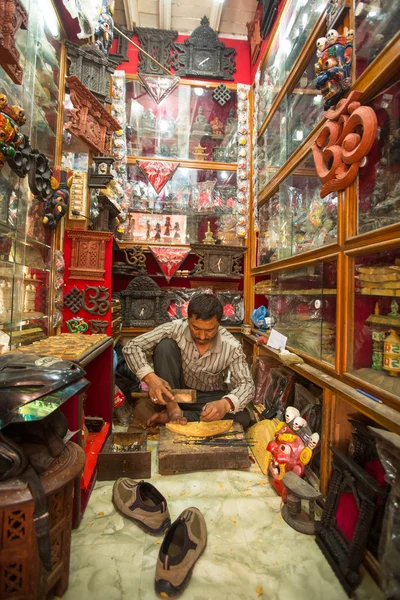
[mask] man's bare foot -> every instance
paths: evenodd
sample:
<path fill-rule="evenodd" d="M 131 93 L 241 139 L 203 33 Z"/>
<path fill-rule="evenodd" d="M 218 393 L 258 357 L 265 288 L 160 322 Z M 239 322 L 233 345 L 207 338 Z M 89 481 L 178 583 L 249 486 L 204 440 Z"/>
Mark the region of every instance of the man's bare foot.
<path fill-rule="evenodd" d="M 164 424 L 169 422 L 177 424 L 185 425 L 187 423 L 187 419 L 183 416 L 183 412 L 176 403 L 170 402 L 167 405 L 167 410 L 157 413 L 153 414 L 151 418 L 148 420 L 146 425 L 150 426 L 158 424 Z"/>

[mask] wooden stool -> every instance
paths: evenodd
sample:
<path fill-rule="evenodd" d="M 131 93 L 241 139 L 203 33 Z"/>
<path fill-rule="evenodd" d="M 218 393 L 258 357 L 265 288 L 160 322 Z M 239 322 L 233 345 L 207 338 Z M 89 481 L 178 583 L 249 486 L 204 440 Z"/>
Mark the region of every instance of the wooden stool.
<path fill-rule="evenodd" d="M 323 495 L 314 489 L 311 485 L 291 471 L 285 474 L 282 481 L 289 493 L 287 501 L 282 508 L 282 517 L 292 528 L 301 533 L 312 535 L 315 533 L 315 501 Z M 309 513 L 305 512 L 301 507 L 301 500 L 309 500 Z"/>
<path fill-rule="evenodd" d="M 68 442 L 64 451 L 40 477 L 46 496 L 50 520 L 50 529 L 52 572 L 47 572 L 42 565 L 38 553 L 36 534 L 33 522 L 34 503 L 26 483 L 16 477 L 0 483 L 0 598 L 16 600 L 43 600 L 52 589 L 58 597 L 63 595 L 68 586 L 72 519 L 72 507 L 74 480 L 81 474 L 85 461 L 85 455 L 82 449 L 72 442 Z"/>

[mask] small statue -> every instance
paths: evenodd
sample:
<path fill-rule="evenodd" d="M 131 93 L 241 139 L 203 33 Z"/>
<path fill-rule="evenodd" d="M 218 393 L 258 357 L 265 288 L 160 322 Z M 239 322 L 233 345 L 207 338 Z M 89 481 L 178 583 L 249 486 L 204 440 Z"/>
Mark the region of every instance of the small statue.
<path fill-rule="evenodd" d="M 8 159 L 15 157 L 16 151 L 26 137 L 19 131 L 19 127 L 24 125 L 26 121 L 25 113 L 23 109 L 16 105 L 9 107 L 7 98 L 4 94 L 0 94 L 0 171 Z"/>
<path fill-rule="evenodd" d="M 317 76 L 316 83 L 316 88 L 321 91 L 324 101 L 324 109 L 326 110 L 335 106 L 345 93 L 351 86 L 351 70 L 353 55 L 353 46 L 352 42 L 354 35 L 353 31 L 348 31 L 345 35 L 341 35 L 334 29 L 330 29 L 327 33 L 326 38 L 319 38 L 317 41 L 317 62 L 315 66 L 315 71 Z"/>
<path fill-rule="evenodd" d="M 220 120 L 217 115 L 210 123 L 212 130 L 213 135 L 219 136 L 224 134 L 224 126 L 221 120 Z"/>
<path fill-rule="evenodd" d="M 205 234 L 204 241 L 203 239 L 203 244 L 209 244 L 214 245 L 215 243 L 215 239 L 213 238 L 213 234 L 211 230 L 211 224 L 209 220 L 208 223 L 207 231 Z"/>
<path fill-rule="evenodd" d="M 180 233 L 180 227 L 178 222 L 175 222 L 174 227 L 175 234 L 174 235 L 174 239 L 179 239 L 181 238 Z"/>
<path fill-rule="evenodd" d="M 153 112 L 151 108 L 150 108 L 145 111 L 144 112 L 141 119 L 141 128 L 144 133 L 150 133 L 154 134 L 156 129 L 156 117 Z"/>
<path fill-rule="evenodd" d="M 114 23 L 113 19 L 115 0 L 102 0 L 102 5 L 99 18 L 94 32 L 95 42 L 96 45 L 103 54 L 108 54 L 113 41 L 113 35 Z"/>
<path fill-rule="evenodd" d="M 226 135 L 231 135 L 237 132 L 238 118 L 237 120 L 236 114 L 234 108 L 230 109 L 228 118 L 227 118 L 225 131 Z"/>
<path fill-rule="evenodd" d="M 201 106 L 199 106 L 198 113 L 193 124 L 192 130 L 192 134 L 194 135 L 198 135 L 203 136 L 207 131 L 206 129 L 208 125 L 206 117 L 204 115 L 204 108 Z"/>
<path fill-rule="evenodd" d="M 164 234 L 166 237 L 170 237 L 171 233 L 171 219 L 168 215 L 166 218 L 165 226 L 165 230 Z"/>
<path fill-rule="evenodd" d="M 155 226 L 155 233 L 154 240 L 156 241 L 160 241 L 161 237 L 161 227 L 160 223 L 157 222 Z"/>
<path fill-rule="evenodd" d="M 149 220 L 147 220 L 146 225 L 146 239 L 150 239 L 151 231 L 151 224 Z"/>

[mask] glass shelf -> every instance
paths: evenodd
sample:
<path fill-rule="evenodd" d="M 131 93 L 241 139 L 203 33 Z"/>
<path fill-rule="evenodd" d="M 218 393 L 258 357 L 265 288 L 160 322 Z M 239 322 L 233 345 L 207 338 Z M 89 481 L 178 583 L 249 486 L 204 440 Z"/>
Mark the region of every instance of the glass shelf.
<path fill-rule="evenodd" d="M 392 348 L 391 353 L 386 354 L 384 350 L 385 341 L 389 336 L 391 330 L 395 335 L 400 336 L 400 249 L 368 253 L 356 257 L 354 274 L 355 282 L 354 309 L 354 321 L 351 328 L 352 338 L 352 356 L 348 365 L 348 372 L 362 381 L 400 397 L 400 379 L 394 375 L 400 376 L 400 337 L 399 340 L 397 368 L 395 364 L 396 350 Z M 392 371 L 388 370 L 389 365 L 385 365 L 385 358 L 388 362 L 391 354 L 391 361 Z"/>
<path fill-rule="evenodd" d="M 139 81 L 127 80 L 126 85 L 126 102 L 127 118 L 126 135 L 128 156 L 157 157 L 176 159 L 198 159 L 199 146 L 203 147 L 204 160 L 216 162 L 237 162 L 237 93 L 231 90 L 231 98 L 222 108 L 212 97 L 215 88 L 180 85 L 158 106 L 148 94 Z"/>
<path fill-rule="evenodd" d="M 264 265 L 336 242 L 337 238 L 337 196 L 333 194 L 321 199 L 320 194 L 320 181 L 312 164 L 311 155 L 307 155 L 299 167 L 280 184 L 278 193 L 274 194 L 260 209 L 259 214 L 260 223 L 258 241 L 258 266 Z"/>
<path fill-rule="evenodd" d="M 226 245 L 242 245 L 242 240 L 236 236 L 236 226 L 244 216 L 240 211 L 244 210 L 237 200 L 237 177 L 235 171 L 216 171 L 179 167 L 172 178 L 158 195 L 138 167 L 129 165 L 127 171 L 129 186 L 129 208 L 124 240 L 131 240 L 135 243 L 155 243 L 184 245 L 203 241 L 209 223 L 215 239 Z"/>
<path fill-rule="evenodd" d="M 336 288 L 337 282 L 337 267 L 336 262 L 328 262 L 318 261 L 312 264 L 299 268 L 292 268 L 272 273 L 267 292 L 269 315 L 272 319 L 273 328 L 288 338 L 287 345 L 295 350 L 333 365 L 335 361 Z"/>

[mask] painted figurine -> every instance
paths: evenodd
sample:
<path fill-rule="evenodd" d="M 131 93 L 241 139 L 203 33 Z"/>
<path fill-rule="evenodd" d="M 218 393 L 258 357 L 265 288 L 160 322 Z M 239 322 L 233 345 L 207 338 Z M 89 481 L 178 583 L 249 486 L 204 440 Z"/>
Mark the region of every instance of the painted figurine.
<path fill-rule="evenodd" d="M 94 32 L 95 42 L 96 45 L 103 54 L 108 54 L 113 41 L 113 35 L 114 23 L 113 19 L 115 0 L 102 0 L 102 4 L 99 18 Z"/>
<path fill-rule="evenodd" d="M 213 135 L 217 135 L 218 136 L 223 135 L 224 131 L 224 125 L 217 115 L 210 123 L 212 130 Z"/>
<path fill-rule="evenodd" d="M 26 121 L 25 113 L 23 109 L 17 105 L 9 106 L 7 97 L 3 94 L 0 94 L 0 171 L 8 159 L 9 158 L 13 158 L 15 155 L 18 148 L 26 137 L 19 131 L 19 127 L 24 125 Z"/>
<path fill-rule="evenodd" d="M 351 86 L 351 71 L 353 51 L 353 47 L 352 43 L 353 37 L 350 31 L 344 35 L 340 35 L 335 29 L 330 29 L 327 33 L 326 38 L 319 38 L 317 41 L 317 62 L 315 66 L 315 70 L 317 75 L 316 84 L 316 88 L 320 90 L 324 99 L 324 109 L 326 110 L 335 106 L 340 99 Z"/>
<path fill-rule="evenodd" d="M 173 228 L 175 232 L 174 235 L 174 239 L 179 239 L 181 238 L 180 233 L 180 226 L 178 222 L 175 222 L 174 227 L 175 228 Z"/>
<path fill-rule="evenodd" d="M 288 406 L 285 412 L 285 422 L 279 422 L 276 428 L 274 439 L 268 443 L 267 450 L 272 455 L 268 473 L 270 481 L 276 491 L 280 495 L 284 495 L 285 489 L 282 479 L 286 472 L 292 471 L 300 477 L 304 474 L 305 467 L 310 461 L 314 451 L 319 441 L 319 433 L 311 433 L 306 421 L 300 415 L 299 411 L 294 407 Z"/>
<path fill-rule="evenodd" d="M 167 238 L 168 237 L 171 235 L 171 219 L 168 215 L 166 218 L 165 225 L 165 230 L 164 234 Z"/>
<path fill-rule="evenodd" d="M 161 238 L 161 227 L 160 223 L 157 222 L 155 226 L 155 234 L 154 239 L 155 241 L 159 241 Z"/>

